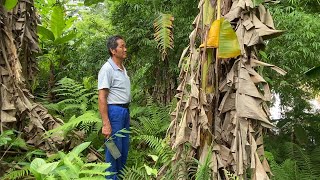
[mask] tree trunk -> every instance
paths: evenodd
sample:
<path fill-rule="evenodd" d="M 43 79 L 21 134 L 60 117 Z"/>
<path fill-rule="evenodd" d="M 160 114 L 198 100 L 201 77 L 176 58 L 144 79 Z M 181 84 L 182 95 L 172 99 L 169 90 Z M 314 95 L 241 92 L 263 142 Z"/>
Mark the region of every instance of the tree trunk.
<path fill-rule="evenodd" d="M 195 28 L 190 35 L 190 44 L 180 60 L 181 70 L 177 97 L 178 101 L 176 108 L 172 114 L 172 122 L 168 128 L 172 146 L 175 150 L 174 162 L 186 161 L 186 157 L 190 155 L 199 160 L 200 165 L 204 164 L 207 159 L 210 163 L 210 169 L 211 179 L 226 179 L 231 178 L 229 172 L 240 179 L 247 179 L 247 171 L 251 172 L 250 179 L 257 180 L 268 180 L 271 173 L 268 163 L 264 155 L 263 132 L 274 127 L 270 120 L 270 114 L 266 102 L 271 100 L 271 94 L 268 85 L 261 75 L 256 72 L 260 66 L 268 66 L 282 74 L 286 74 L 281 68 L 259 61 L 258 53 L 264 46 L 263 40 L 278 35 L 282 32 L 274 29 L 272 17 L 267 9 L 261 4 L 254 4 L 259 1 L 243 0 L 219 0 L 215 1 L 209 0 L 201 0 L 198 6 L 200 11 L 193 24 Z M 225 44 L 213 48 L 209 43 L 211 36 L 211 31 L 215 30 L 220 32 L 215 38 L 219 38 L 217 43 L 222 43 L 222 34 L 224 30 L 221 25 L 225 22 L 230 24 L 236 36 L 236 40 L 239 45 L 239 55 L 227 58 L 222 57 L 222 49 Z M 181 163 L 185 166 L 180 168 L 178 174 L 190 174 L 193 168 L 186 163 Z M 215 29 L 213 21 L 219 22 L 219 29 Z M 233 34 L 228 31 L 227 39 Z M 203 42 L 199 49 L 198 41 Z M 184 176 L 177 179 L 188 179 Z"/>
<path fill-rule="evenodd" d="M 43 139 L 42 135 L 46 131 L 58 126 L 61 121 L 52 117 L 43 106 L 33 101 L 34 98 L 30 92 L 27 85 L 29 80 L 34 79 L 35 72 L 37 71 L 35 60 L 35 54 L 39 52 L 38 43 L 38 39 L 36 31 L 37 21 L 33 0 L 27 1 L 19 0 L 16 6 L 11 10 L 6 10 L 1 1 L 0 10 L 0 71 L 1 77 L 0 81 L 1 85 L 0 89 L 1 93 L 1 113 L 0 129 L 1 133 L 7 129 L 15 129 L 24 133 L 23 135 L 24 139 L 28 140 L 27 143 L 36 147 L 46 150 L 54 150 L 55 148 L 54 142 L 58 141 L 59 137 L 54 137 L 50 139 Z"/>

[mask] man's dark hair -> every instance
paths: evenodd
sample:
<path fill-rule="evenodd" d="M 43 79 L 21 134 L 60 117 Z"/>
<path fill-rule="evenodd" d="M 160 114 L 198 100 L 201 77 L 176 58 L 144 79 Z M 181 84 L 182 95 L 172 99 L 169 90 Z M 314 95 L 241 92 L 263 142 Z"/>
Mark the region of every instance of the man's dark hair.
<path fill-rule="evenodd" d="M 107 41 L 107 48 L 110 55 L 112 58 L 112 53 L 110 49 L 114 50 L 115 49 L 116 49 L 118 45 L 117 40 L 121 39 L 123 40 L 122 36 L 118 35 L 114 35 L 114 36 L 109 37 Z"/>

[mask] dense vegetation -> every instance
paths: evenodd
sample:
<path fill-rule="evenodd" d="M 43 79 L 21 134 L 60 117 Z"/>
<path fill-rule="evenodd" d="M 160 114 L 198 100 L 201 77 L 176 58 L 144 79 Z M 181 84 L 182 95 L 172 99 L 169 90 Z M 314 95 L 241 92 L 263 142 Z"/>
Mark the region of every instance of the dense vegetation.
<path fill-rule="evenodd" d="M 121 34 L 127 42 L 129 56 L 125 64 L 131 78 L 133 100 L 130 106 L 131 120 L 131 143 L 127 165 L 121 177 L 125 179 L 154 179 L 162 173 L 166 179 L 172 179 L 176 170 L 182 166 L 179 162 L 164 173 L 162 167 L 169 164 L 174 153 L 170 148 L 166 134 L 170 121 L 170 115 L 176 102 L 175 95 L 180 71 L 178 64 L 182 52 L 188 44 L 193 21 L 198 12 L 198 1 L 194 0 L 179 1 L 175 0 L 153 0 L 107 1 L 98 3 L 99 0 L 85 1 L 86 7 L 82 2 L 51 0 L 36 0 L 35 6 L 39 14 L 39 24 L 37 29 L 40 49 L 36 59 L 39 70 L 37 76 L 28 80 L 28 87 L 37 101 L 42 103 L 55 118 L 61 119 L 64 123 L 45 133 L 42 138 L 56 140 L 59 151 L 39 149 L 30 144 L 26 135 L 17 128 L 1 130 L 0 141 L 0 179 L 20 179 L 32 177 L 38 179 L 57 179 L 104 178 L 109 172 L 103 171 L 109 165 L 104 163 L 103 140 L 100 129 L 102 124 L 99 116 L 97 104 L 97 72 L 108 56 L 105 45 L 107 37 L 114 34 Z M 271 87 L 274 94 L 279 94 L 282 112 L 280 119 L 274 119 L 277 129 L 265 135 L 266 155 L 272 170 L 272 179 L 287 180 L 303 179 L 310 180 L 320 178 L 320 145 L 320 111 L 312 109 L 309 101 L 318 97 L 320 87 L 318 71 L 309 76 L 306 72 L 314 67 L 320 67 L 320 40 L 318 35 L 320 30 L 319 15 L 320 5 L 318 0 L 284 0 L 277 4 L 268 4 L 277 28 L 287 31 L 282 35 L 265 43 L 267 48 L 259 53 L 265 62 L 277 65 L 289 72 L 284 76 L 280 76 L 266 68 L 260 70 Z M 211 155 L 209 154 L 204 164 L 194 159 L 185 158 L 183 163 L 190 163 L 195 169 L 193 173 L 186 175 L 191 179 L 208 179 Z M 163 24 L 173 22 L 173 27 L 168 35 L 173 37 L 173 44 L 167 41 L 158 43 L 154 36 L 154 24 Z M 127 132 L 118 132 L 119 136 L 125 136 Z M 232 179 L 236 179 L 231 173 L 225 172 Z"/>

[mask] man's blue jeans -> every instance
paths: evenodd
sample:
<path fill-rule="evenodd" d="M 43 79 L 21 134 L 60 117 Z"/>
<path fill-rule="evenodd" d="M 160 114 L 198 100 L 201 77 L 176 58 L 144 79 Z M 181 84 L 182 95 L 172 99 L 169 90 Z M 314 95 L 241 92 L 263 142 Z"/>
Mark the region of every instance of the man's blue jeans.
<path fill-rule="evenodd" d="M 129 134 L 122 134 L 126 136 L 125 137 L 121 137 L 113 136 L 113 140 L 118 148 L 122 156 L 115 160 L 107 149 L 106 147 L 105 150 L 106 163 L 111 163 L 111 167 L 107 169 L 107 171 L 112 172 L 119 174 L 122 169 L 125 166 L 128 155 L 129 145 Z M 129 113 L 129 109 L 114 105 L 108 105 L 108 113 L 109 119 L 112 129 L 112 135 L 116 133 L 118 131 L 124 128 L 126 128 L 126 130 L 129 130 L 130 117 Z M 107 179 L 117 180 L 117 176 L 116 174 L 111 176 L 107 176 Z"/>

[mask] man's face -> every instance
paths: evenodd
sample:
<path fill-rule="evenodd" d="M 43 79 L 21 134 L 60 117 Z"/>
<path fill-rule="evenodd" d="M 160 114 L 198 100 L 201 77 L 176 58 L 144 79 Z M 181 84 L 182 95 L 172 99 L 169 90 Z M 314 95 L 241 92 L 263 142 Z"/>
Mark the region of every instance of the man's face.
<path fill-rule="evenodd" d="M 120 39 L 118 39 L 117 42 L 118 45 L 116 49 L 111 50 L 112 53 L 116 58 L 124 60 L 127 56 L 127 50 L 126 45 L 124 40 Z"/>

